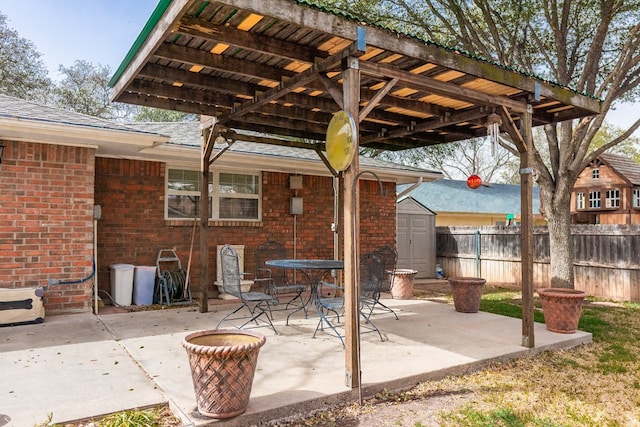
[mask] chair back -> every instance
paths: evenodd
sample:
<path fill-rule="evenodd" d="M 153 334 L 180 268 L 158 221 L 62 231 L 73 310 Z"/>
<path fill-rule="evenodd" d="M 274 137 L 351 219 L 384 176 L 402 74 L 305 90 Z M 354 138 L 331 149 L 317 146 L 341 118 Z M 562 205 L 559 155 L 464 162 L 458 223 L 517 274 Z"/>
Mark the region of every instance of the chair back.
<path fill-rule="evenodd" d="M 396 268 L 398 255 L 396 250 L 389 245 L 385 245 L 379 247 L 374 250 L 374 253 L 382 260 L 384 267 L 385 274 L 384 275 L 384 280 L 380 290 L 383 292 L 387 292 L 391 289 L 392 283 L 392 278 Z"/>
<path fill-rule="evenodd" d="M 383 260 L 374 251 L 361 256 L 360 261 L 360 294 L 366 297 L 371 297 L 380 292 L 386 280 L 385 266 Z"/>
<path fill-rule="evenodd" d="M 242 278 L 239 269 L 238 254 L 232 246 L 228 245 L 224 245 L 220 251 L 223 287 L 225 293 L 241 298 L 242 297 L 241 284 Z"/>
<path fill-rule="evenodd" d="M 286 270 L 283 268 L 279 268 L 266 265 L 266 261 L 276 259 L 286 259 L 287 257 L 286 248 L 280 243 L 273 241 L 269 241 L 259 245 L 255 251 L 255 276 L 258 281 L 262 280 L 269 279 L 270 285 L 275 286 L 279 286 L 286 285 L 288 281 L 286 274 Z"/>

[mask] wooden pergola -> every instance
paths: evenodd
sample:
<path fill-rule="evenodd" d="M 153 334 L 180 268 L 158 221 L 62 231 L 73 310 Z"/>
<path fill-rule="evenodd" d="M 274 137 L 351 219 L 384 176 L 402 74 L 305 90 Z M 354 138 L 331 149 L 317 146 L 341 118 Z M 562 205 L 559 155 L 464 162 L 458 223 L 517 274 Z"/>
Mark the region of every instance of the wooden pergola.
<path fill-rule="evenodd" d="M 599 114 L 601 101 L 585 94 L 452 49 L 358 21 L 339 13 L 324 9 L 307 0 L 223 0 L 219 1 L 185 0 L 161 0 L 110 83 L 114 101 L 211 116 L 213 126 L 204 132 L 202 156 L 201 254 L 207 254 L 208 205 L 207 185 L 209 166 L 224 151 L 213 152 L 214 140 L 220 137 L 315 149 L 327 165 L 323 152 L 327 126 L 336 111 L 344 110 L 355 119 L 358 137 L 354 146 L 396 151 L 487 136 L 487 123 L 499 118 L 501 131 L 507 133 L 520 154 L 521 169 L 522 317 L 522 346 L 534 347 L 533 316 L 532 127 Z M 341 175 L 343 193 L 342 220 L 344 273 L 346 306 L 345 375 L 347 386 L 356 387 L 360 382 L 357 318 L 358 282 L 359 211 L 357 182 L 361 174 L 357 156 Z M 201 284 L 205 284 L 208 276 L 207 256 L 201 256 Z M 207 311 L 207 286 L 201 285 L 201 311 Z"/>

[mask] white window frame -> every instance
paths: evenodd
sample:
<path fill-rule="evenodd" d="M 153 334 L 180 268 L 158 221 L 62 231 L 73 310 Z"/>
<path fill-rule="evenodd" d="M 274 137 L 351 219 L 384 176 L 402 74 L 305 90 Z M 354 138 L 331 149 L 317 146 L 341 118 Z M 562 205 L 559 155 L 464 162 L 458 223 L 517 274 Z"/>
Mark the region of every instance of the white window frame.
<path fill-rule="evenodd" d="M 609 189 L 611 190 L 606 190 L 605 195 L 605 207 L 608 208 L 619 208 L 620 206 L 620 190 L 618 189 Z"/>
<path fill-rule="evenodd" d="M 597 209 L 601 207 L 600 190 L 595 190 L 597 191 L 590 191 L 589 194 L 589 208 L 592 209 Z"/>
<path fill-rule="evenodd" d="M 633 207 L 636 208 L 640 208 L 640 188 L 634 188 L 633 191 Z"/>
<path fill-rule="evenodd" d="M 576 193 L 576 210 L 584 210 L 586 207 L 586 202 L 585 193 L 583 192 L 580 192 Z"/>
<path fill-rule="evenodd" d="M 595 168 L 593 169 L 592 170 L 592 179 L 599 179 L 599 168 Z"/>
<path fill-rule="evenodd" d="M 234 170 L 218 170 L 210 172 L 209 193 L 210 205 L 209 220 L 218 221 L 253 222 L 262 220 L 262 177 L 260 171 L 245 171 L 241 172 Z M 219 201 L 220 197 L 229 198 L 248 199 L 257 200 L 257 218 L 220 218 L 220 205 Z M 245 175 L 252 176 L 256 178 L 258 194 L 243 194 L 222 192 L 220 189 L 220 174 Z M 168 209 L 170 195 L 183 195 L 200 197 L 200 190 L 187 192 L 174 190 L 169 190 L 169 176 L 171 170 L 197 171 L 200 175 L 200 170 L 182 167 L 175 167 L 167 166 L 165 178 L 164 216 L 165 220 L 190 221 L 194 218 L 178 217 L 170 217 Z"/>

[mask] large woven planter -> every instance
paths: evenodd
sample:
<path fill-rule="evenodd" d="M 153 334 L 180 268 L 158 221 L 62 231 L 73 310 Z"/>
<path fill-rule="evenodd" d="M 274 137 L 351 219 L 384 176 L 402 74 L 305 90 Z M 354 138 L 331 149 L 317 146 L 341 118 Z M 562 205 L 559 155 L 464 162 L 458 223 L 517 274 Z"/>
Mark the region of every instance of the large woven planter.
<path fill-rule="evenodd" d="M 536 290 L 540 297 L 543 312 L 547 329 L 553 332 L 569 334 L 576 332 L 581 314 L 583 300 L 587 296 L 586 292 L 580 290 L 563 288 L 541 288 Z"/>
<path fill-rule="evenodd" d="M 267 340 L 262 334 L 235 329 L 218 329 L 197 332 L 187 335 L 184 339 L 182 344 L 188 355 L 196 398 L 199 413 L 205 416 L 220 419 L 233 417 L 242 414 L 248 406 L 259 350 Z"/>
<path fill-rule="evenodd" d="M 451 277 L 447 279 L 451 287 L 455 310 L 464 313 L 477 313 L 479 310 L 483 287 L 486 282 L 486 280 L 482 278 L 470 277 Z"/>
<path fill-rule="evenodd" d="M 392 274 L 391 272 L 392 278 L 391 294 L 394 299 L 409 299 L 413 296 L 414 280 L 418 270 L 411 269 L 395 269 Z"/>

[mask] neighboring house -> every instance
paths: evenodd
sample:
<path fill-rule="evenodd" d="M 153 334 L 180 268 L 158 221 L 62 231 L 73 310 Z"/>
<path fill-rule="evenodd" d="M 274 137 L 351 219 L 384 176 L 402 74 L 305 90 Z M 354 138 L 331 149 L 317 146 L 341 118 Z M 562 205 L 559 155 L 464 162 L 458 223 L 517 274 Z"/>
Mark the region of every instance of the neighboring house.
<path fill-rule="evenodd" d="M 571 215 L 573 224 L 640 224 L 640 165 L 627 157 L 607 153 L 603 153 L 588 165 L 580 174 L 573 188 L 571 199 Z"/>
<path fill-rule="evenodd" d="M 496 184 L 483 185 L 475 190 L 468 187 L 466 181 L 448 180 L 442 179 L 423 183 L 406 195 L 435 213 L 435 226 L 464 226 L 507 225 L 519 223 L 521 202 L 520 201 L 520 185 Z M 533 191 L 533 203 L 534 225 L 546 225 L 546 221 L 540 214 L 540 207 L 539 188 L 534 186 Z M 399 186 L 397 191 L 402 192 L 410 186 Z"/>
<path fill-rule="evenodd" d="M 175 249 L 185 269 L 190 258 L 190 276 L 195 297 L 200 286 L 200 251 L 193 219 L 198 215 L 200 147 L 200 123 L 163 123 L 124 125 L 40 105 L 0 95 L 0 142 L 5 148 L 0 168 L 0 288 L 19 288 L 51 285 L 45 289 L 45 307 L 49 313 L 90 311 L 95 279 L 100 290 L 110 292 L 110 265 L 121 263 L 154 267 L 160 249 Z M 340 223 L 334 217 L 334 190 L 341 192 L 339 181 L 334 179 L 313 150 L 252 143 L 238 141 L 212 164 L 208 257 L 210 267 L 206 285 L 215 291 L 217 245 L 228 243 L 245 246 L 245 269 L 250 272 L 254 247 L 265 240 L 277 240 L 285 244 L 291 257 L 333 258 L 335 240 L 341 245 Z M 371 180 L 360 182 L 362 252 L 387 243 L 396 244 L 396 185 L 439 179 L 442 174 L 361 157 L 360 168 L 377 173 L 383 183 L 384 195 L 380 195 L 378 183 Z M 291 197 L 302 198 L 302 214 L 291 214 Z M 301 177 L 301 186 L 289 184 L 294 176 Z"/>

